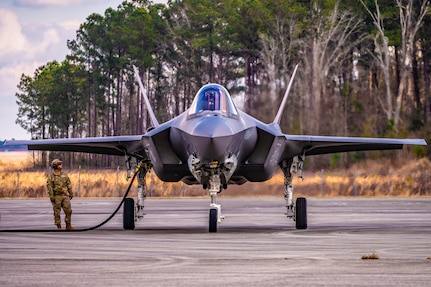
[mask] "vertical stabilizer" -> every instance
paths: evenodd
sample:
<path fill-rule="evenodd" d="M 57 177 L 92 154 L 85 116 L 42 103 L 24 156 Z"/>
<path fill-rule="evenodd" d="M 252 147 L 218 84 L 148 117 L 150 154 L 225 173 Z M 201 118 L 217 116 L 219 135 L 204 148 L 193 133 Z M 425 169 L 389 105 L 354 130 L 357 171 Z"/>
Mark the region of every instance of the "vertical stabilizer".
<path fill-rule="evenodd" d="M 139 74 L 137 67 L 133 65 L 134 72 L 135 76 L 135 80 L 136 80 L 140 88 L 141 95 L 143 96 L 152 124 L 154 128 L 155 127 L 159 126 L 159 124 L 157 120 L 153 110 L 151 106 L 147 95 L 144 88 L 141 80 Z"/>
<path fill-rule="evenodd" d="M 287 88 L 285 93 L 283 99 L 273 123 L 280 124 L 281 117 L 284 110 L 285 104 L 286 104 L 287 98 L 291 89 L 292 84 L 298 67 L 298 65 L 296 65 L 293 72 Z"/>

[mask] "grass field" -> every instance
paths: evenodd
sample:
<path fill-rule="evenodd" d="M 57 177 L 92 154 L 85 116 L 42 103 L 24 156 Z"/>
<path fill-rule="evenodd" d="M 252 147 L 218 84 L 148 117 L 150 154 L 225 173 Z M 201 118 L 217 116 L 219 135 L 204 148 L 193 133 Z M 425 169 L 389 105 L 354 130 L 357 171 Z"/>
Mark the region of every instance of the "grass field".
<path fill-rule="evenodd" d="M 401 167 L 395 167 L 384 161 L 364 161 L 346 170 L 304 171 L 304 180 L 294 177 L 294 196 L 313 196 L 318 197 L 341 196 L 364 196 L 368 197 L 379 196 L 396 196 L 403 197 L 431 195 L 431 181 L 428 177 L 431 173 L 431 162 L 425 158 L 406 163 Z M 0 198 L 35 198 L 47 196 L 45 182 L 50 170 L 29 170 L 23 167 L 33 166 L 33 159 L 31 153 L 5 153 L 0 156 Z M 117 169 L 95 169 L 68 170 L 66 165 L 64 171 L 70 176 L 76 196 L 83 197 L 116 197 L 124 194 L 129 184 L 124 167 Z M 183 197 L 208 196 L 208 192 L 200 186 L 191 186 L 181 183 L 167 183 L 160 181 L 152 171 L 147 178 L 147 195 L 154 197 Z M 283 176 L 280 171 L 269 181 L 261 183 L 247 183 L 243 185 L 229 185 L 227 190 L 222 192 L 221 196 L 283 196 Z M 133 188 L 130 196 L 135 196 L 136 192 Z"/>

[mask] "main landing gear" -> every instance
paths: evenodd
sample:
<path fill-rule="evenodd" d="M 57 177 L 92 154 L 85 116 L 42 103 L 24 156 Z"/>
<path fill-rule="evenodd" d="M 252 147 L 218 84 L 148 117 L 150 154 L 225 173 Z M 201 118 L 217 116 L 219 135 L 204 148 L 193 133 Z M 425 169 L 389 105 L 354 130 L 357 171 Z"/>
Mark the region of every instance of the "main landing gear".
<path fill-rule="evenodd" d="M 307 229 L 307 205 L 306 198 L 301 197 L 297 198 L 295 206 L 293 203 L 293 175 L 299 172 L 299 177 L 303 179 L 302 172 L 303 164 L 304 160 L 304 156 L 296 156 L 290 159 L 283 160 L 280 166 L 283 172 L 285 180 L 284 184 L 285 186 L 285 195 L 284 195 L 286 202 L 287 214 L 286 212 L 287 217 L 295 221 L 296 229 Z"/>
<path fill-rule="evenodd" d="M 136 166 L 136 171 L 138 180 L 137 193 L 138 194 L 137 198 L 136 207 L 133 198 L 126 198 L 124 202 L 123 215 L 123 229 L 128 230 L 134 230 L 136 221 L 143 218 L 145 214 L 144 211 L 144 202 L 146 198 L 146 176 L 148 172 L 151 168 L 151 164 L 150 161 L 141 161 L 137 167 Z"/>

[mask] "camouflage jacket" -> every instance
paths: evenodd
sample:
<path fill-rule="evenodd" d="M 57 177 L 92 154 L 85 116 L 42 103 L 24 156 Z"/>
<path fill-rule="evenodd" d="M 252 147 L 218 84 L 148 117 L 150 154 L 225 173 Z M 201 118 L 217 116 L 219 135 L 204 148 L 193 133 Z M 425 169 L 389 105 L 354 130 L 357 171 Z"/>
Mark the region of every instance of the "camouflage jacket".
<path fill-rule="evenodd" d="M 53 172 L 48 176 L 47 181 L 47 186 L 48 192 L 50 197 L 57 195 L 60 195 L 73 196 L 72 188 L 71 186 L 71 182 L 69 178 L 66 174 L 63 173 L 57 174 Z"/>

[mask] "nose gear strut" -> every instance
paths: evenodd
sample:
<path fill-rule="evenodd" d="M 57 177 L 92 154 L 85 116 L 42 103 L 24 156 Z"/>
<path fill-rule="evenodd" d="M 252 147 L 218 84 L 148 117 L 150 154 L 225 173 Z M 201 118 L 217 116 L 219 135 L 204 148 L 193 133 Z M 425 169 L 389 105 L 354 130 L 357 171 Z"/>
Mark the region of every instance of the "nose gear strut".
<path fill-rule="evenodd" d="M 221 222 L 225 217 L 221 214 L 221 205 L 217 203 L 216 198 L 218 193 L 227 188 L 227 184 L 237 167 L 238 162 L 236 156 L 232 154 L 227 155 L 227 158 L 222 162 L 214 161 L 207 163 L 201 161 L 195 154 L 191 154 L 188 159 L 188 166 L 190 171 L 196 179 L 206 189 L 208 188 L 211 199 L 209 217 L 209 232 L 217 232 L 217 224 Z"/>
<path fill-rule="evenodd" d="M 217 194 L 221 192 L 221 188 L 222 188 L 220 176 L 221 175 L 215 174 L 209 178 L 209 192 L 211 199 L 209 218 L 209 232 L 217 232 L 217 223 L 220 223 L 224 218 L 224 217 L 221 213 L 221 205 L 216 203 L 216 198 Z"/>

